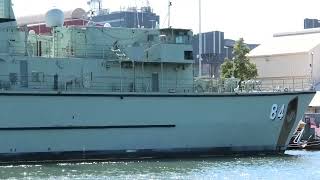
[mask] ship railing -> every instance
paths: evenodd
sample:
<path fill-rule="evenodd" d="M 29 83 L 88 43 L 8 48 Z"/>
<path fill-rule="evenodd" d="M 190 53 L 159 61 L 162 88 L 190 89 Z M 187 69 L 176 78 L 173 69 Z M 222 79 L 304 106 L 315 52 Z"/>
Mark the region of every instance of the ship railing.
<path fill-rule="evenodd" d="M 9 40 L 9 41 L 4 42 L 7 43 L 8 47 L 7 45 L 8 49 L 7 50 L 8 54 L 15 55 L 25 55 L 27 53 L 27 49 L 24 42 L 18 42 L 13 40 Z M 0 43 L 2 43 L 1 41 Z"/>
<path fill-rule="evenodd" d="M 90 43 L 76 43 L 66 42 L 62 44 L 53 46 L 51 41 L 32 41 L 33 42 L 28 41 L 27 43 L 22 41 L 5 41 L 8 45 L 8 50 L 4 50 L 11 55 L 18 56 L 40 57 L 45 58 L 88 58 L 97 59 L 127 61 L 137 61 L 141 62 L 145 61 L 152 62 L 158 62 L 160 57 L 157 56 L 153 57 L 149 56 L 150 52 L 157 48 L 161 48 L 161 45 L 169 45 L 159 42 L 144 42 L 140 43 L 135 46 L 129 43 L 125 44 L 121 44 L 117 45 L 97 43 L 98 44 Z M 174 43 L 177 45 L 181 45 L 183 44 L 178 44 Z"/>
<path fill-rule="evenodd" d="M 115 45 L 110 44 L 94 43 L 73 43 L 69 42 L 54 46 L 51 41 L 41 41 L 41 43 L 38 41 L 31 42 L 29 41 L 27 42 L 12 40 L 1 41 L 0 39 L 0 44 L 4 43 L 7 44 L 8 50 L 4 50 L 11 55 L 26 55 L 32 57 L 57 58 L 68 58 L 72 57 L 77 58 L 85 58 L 108 59 L 126 59 L 128 48 L 132 48 L 134 46 L 131 43 Z M 151 43 L 145 42 L 138 45 L 137 48 L 141 48 L 141 53 L 144 53 L 140 56 L 145 56 L 147 50 L 156 46 L 160 45 L 162 43 L 156 42 Z"/>
<path fill-rule="evenodd" d="M 220 93 L 227 92 L 246 93 L 257 92 L 255 93 L 262 92 L 288 92 L 305 91 L 309 91 L 314 89 L 314 83 L 310 77 L 275 77 L 271 78 L 264 78 L 241 81 L 239 79 L 233 78 L 225 79 L 203 78 L 195 78 L 195 92 L 216 92 Z"/>
<path fill-rule="evenodd" d="M 174 80 L 166 80 L 166 83 L 161 83 L 160 80 L 156 86 L 152 84 L 152 77 L 142 77 L 138 76 L 134 77 L 106 76 L 94 76 L 90 73 L 85 73 L 79 76 L 68 76 L 46 75 L 41 72 L 32 72 L 32 75 L 26 76 L 22 76 L 11 72 L 9 76 L 5 75 L 0 75 L 0 89 L 3 91 L 48 91 L 71 92 L 83 91 L 86 92 L 133 92 L 141 93 L 150 92 L 185 93 L 189 93 L 193 92 L 193 85 L 192 81 L 180 79 L 180 81 Z"/>
<path fill-rule="evenodd" d="M 0 41 L 0 43 L 8 43 L 8 48 L 7 52 L 11 55 L 25 55 L 32 57 L 56 58 L 67 58 L 71 57 L 80 58 L 89 58 L 87 57 L 102 59 L 117 58 L 112 51 L 113 47 L 112 45 L 96 44 L 92 44 L 88 43 L 86 44 L 80 43 L 74 44 L 77 46 L 71 46 L 70 42 L 62 47 L 58 45 L 58 46 L 53 48 L 52 42 L 46 41 L 41 41 L 41 44 L 37 41 L 33 42 L 28 42 L 16 41 Z"/>
<path fill-rule="evenodd" d="M 83 91 L 86 92 L 120 92 L 143 93 L 201 93 L 211 94 L 228 93 L 250 93 L 273 92 L 285 92 L 308 91 L 313 89 L 313 85 L 309 79 L 300 77 L 290 78 L 269 78 L 250 80 L 241 82 L 236 79 L 229 79 L 221 80 L 209 78 L 203 78 L 194 80 L 190 79 L 171 79 L 160 77 L 157 82 L 150 76 L 100 76 L 95 76 L 91 73 L 84 73 L 78 76 L 68 76 L 48 75 L 41 72 L 32 72 L 31 75 L 27 75 L 23 76 L 16 73 L 11 73 L 9 75 L 0 75 L 0 89 L 3 91 L 48 91 L 71 92 Z"/>
<path fill-rule="evenodd" d="M 315 88 L 314 85 L 315 84 L 313 80 L 310 77 L 306 76 L 301 76 L 297 77 L 283 77 L 263 78 L 254 80 L 257 82 L 260 82 L 261 86 L 261 91 L 265 91 L 282 92 L 288 92 L 303 91 L 312 90 Z"/>

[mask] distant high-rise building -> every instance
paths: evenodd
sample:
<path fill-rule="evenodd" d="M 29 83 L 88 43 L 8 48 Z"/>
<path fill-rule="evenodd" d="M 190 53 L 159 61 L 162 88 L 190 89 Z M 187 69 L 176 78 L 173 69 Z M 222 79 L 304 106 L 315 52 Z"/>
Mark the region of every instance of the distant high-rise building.
<path fill-rule="evenodd" d="M 211 77 L 219 77 L 220 75 L 220 67 L 223 62 L 224 62 L 226 58 L 231 59 L 233 58 L 233 49 L 236 41 L 234 40 L 229 39 L 225 39 L 224 34 L 224 32 L 218 31 L 214 31 L 210 32 L 202 33 L 202 48 L 203 50 L 201 54 L 202 54 L 202 73 L 203 75 L 207 75 Z M 199 36 L 198 34 L 194 36 L 193 43 L 193 50 L 194 58 L 196 62 L 197 66 L 199 63 Z M 257 44 L 247 44 L 247 45 L 251 50 L 258 46 Z M 195 68 L 196 72 L 199 68 Z M 194 73 L 198 75 L 198 72 Z"/>
<path fill-rule="evenodd" d="M 318 19 L 310 19 L 306 18 L 305 20 L 304 18 L 304 29 L 316 28 L 320 27 L 320 20 Z"/>
<path fill-rule="evenodd" d="M 219 76 L 219 68 L 220 66 L 223 62 L 226 56 L 225 57 L 224 40 L 224 32 L 217 31 L 214 31 L 210 32 L 202 33 L 202 61 L 203 66 L 202 69 L 202 74 L 206 75 L 215 76 L 215 77 Z M 199 52 L 199 36 L 198 34 L 194 36 L 193 46 L 194 54 L 194 58 L 198 64 L 199 60 L 199 56 L 198 58 Z"/>
<path fill-rule="evenodd" d="M 104 24 L 108 23 L 109 24 L 113 27 L 117 27 L 136 28 L 155 28 L 159 25 L 160 18 L 157 14 L 153 13 L 152 8 L 150 7 L 143 7 L 140 9 L 133 7 L 132 8 L 128 8 L 124 10 L 117 11 L 109 13 L 108 11 L 103 11 L 97 15 L 92 17 L 92 21 L 96 22 L 97 23 Z"/>

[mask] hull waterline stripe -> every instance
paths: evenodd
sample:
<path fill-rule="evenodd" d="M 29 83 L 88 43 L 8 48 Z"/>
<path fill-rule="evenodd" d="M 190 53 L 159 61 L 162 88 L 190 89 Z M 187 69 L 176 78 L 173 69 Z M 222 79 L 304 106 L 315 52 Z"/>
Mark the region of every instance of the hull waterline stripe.
<path fill-rule="evenodd" d="M 158 158 L 156 159 L 169 158 L 189 158 L 226 156 L 241 155 L 247 155 L 251 156 L 256 155 L 282 155 L 284 152 L 281 147 L 267 146 L 245 146 L 235 149 L 228 147 L 197 148 L 166 149 L 161 150 L 153 149 L 144 149 L 130 150 L 128 153 L 128 150 L 113 150 L 91 151 L 71 151 L 59 152 L 55 151 L 49 152 L 16 153 L 0 153 L 0 164 L 13 163 L 24 163 L 28 162 L 32 163 L 47 162 L 67 162 L 90 161 L 99 161 L 120 160 L 143 159 L 151 159 Z"/>
<path fill-rule="evenodd" d="M 0 128 L 0 131 L 32 131 L 51 130 L 89 130 L 108 129 L 134 129 L 153 128 L 173 128 L 177 126 L 175 125 L 122 125 L 120 126 L 65 126 L 47 127 L 14 127 Z"/>

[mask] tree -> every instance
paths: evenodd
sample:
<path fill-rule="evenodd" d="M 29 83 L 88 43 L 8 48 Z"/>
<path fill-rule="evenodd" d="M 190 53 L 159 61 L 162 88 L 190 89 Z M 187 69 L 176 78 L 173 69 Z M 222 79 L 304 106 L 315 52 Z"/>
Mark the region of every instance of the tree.
<path fill-rule="evenodd" d="M 244 42 L 244 38 L 240 38 L 235 44 L 233 52 L 234 57 L 232 60 L 226 59 L 224 63 L 221 66 L 221 78 L 229 78 L 234 77 L 239 79 L 242 81 L 256 78 L 258 74 L 257 69 L 255 64 L 250 62 L 250 60 L 247 56 L 247 55 L 250 51 L 250 50 Z"/>
<path fill-rule="evenodd" d="M 227 59 L 225 59 L 225 61 L 221 66 L 221 78 L 230 78 L 232 77 L 234 72 L 233 71 L 234 67 L 233 66 L 233 62 L 231 60 Z"/>

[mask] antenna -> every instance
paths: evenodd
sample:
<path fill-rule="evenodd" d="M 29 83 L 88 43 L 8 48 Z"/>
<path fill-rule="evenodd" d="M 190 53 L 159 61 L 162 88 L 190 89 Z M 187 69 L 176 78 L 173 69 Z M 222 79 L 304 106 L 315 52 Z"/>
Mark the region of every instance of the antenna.
<path fill-rule="evenodd" d="M 202 20 L 201 15 L 201 0 L 199 0 L 199 77 L 203 76 L 202 75 L 202 34 L 201 29 L 202 23 L 201 25 L 202 21 L 201 23 Z"/>
<path fill-rule="evenodd" d="M 168 2 L 168 28 L 172 27 L 171 26 L 171 11 L 172 1 L 170 0 Z"/>
<path fill-rule="evenodd" d="M 102 9 L 102 0 L 88 0 L 87 3 L 90 7 L 90 10 L 96 13 L 96 14 L 100 14 L 99 13 Z"/>

